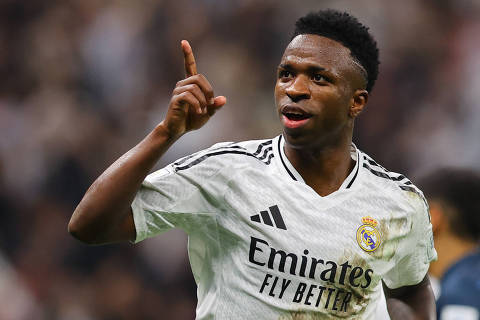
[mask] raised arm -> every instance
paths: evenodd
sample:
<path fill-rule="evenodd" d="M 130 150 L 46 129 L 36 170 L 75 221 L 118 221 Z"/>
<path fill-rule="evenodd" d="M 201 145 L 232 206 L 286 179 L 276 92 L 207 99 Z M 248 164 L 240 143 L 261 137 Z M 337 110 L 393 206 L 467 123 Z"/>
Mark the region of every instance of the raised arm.
<path fill-rule="evenodd" d="M 68 225 L 68 231 L 76 238 L 86 243 L 95 244 L 134 240 L 136 235 L 131 206 L 132 201 L 142 182 L 160 158 L 177 139 L 187 132 L 202 127 L 216 111 L 226 103 L 226 98 L 222 96 L 215 97 L 211 86 L 207 79 L 196 71 L 196 64 L 191 46 L 184 39 L 181 43 L 185 64 L 186 78 L 178 82 L 174 88 L 165 119 L 148 135 L 138 144 L 121 157 L 102 173 L 90 187 L 75 210 Z"/>

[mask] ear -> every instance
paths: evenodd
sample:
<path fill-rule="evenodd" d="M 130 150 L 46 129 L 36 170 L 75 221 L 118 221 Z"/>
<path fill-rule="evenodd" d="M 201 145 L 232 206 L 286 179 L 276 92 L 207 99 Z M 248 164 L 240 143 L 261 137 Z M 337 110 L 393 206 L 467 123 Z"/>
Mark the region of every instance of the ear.
<path fill-rule="evenodd" d="M 363 110 L 368 100 L 368 91 L 367 91 L 363 89 L 357 89 L 354 94 L 351 100 L 351 103 L 349 112 L 349 116 L 352 118 L 356 118 Z"/>

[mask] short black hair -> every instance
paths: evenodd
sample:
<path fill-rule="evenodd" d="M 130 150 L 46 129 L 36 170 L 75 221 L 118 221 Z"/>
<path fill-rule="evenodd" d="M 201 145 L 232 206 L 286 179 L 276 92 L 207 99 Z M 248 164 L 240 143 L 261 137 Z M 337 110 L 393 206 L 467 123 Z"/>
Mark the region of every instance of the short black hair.
<path fill-rule="evenodd" d="M 295 29 L 291 39 L 299 35 L 306 34 L 311 34 L 323 36 L 339 42 L 350 50 L 352 56 L 365 70 L 367 74 L 367 81 L 366 90 L 370 93 L 378 76 L 379 54 L 377 44 L 373 37 L 369 32 L 369 28 L 360 23 L 357 19 L 348 13 L 331 9 L 327 9 L 316 12 L 311 12 L 297 20 L 295 24 Z"/>
<path fill-rule="evenodd" d="M 452 231 L 461 238 L 477 241 L 480 240 L 480 174 L 473 170 L 458 168 L 442 168 L 434 171 L 418 181 L 418 185 L 423 191 L 426 197 L 431 200 L 435 199 L 444 203 L 454 209 L 450 214 L 446 214 L 446 218 Z"/>

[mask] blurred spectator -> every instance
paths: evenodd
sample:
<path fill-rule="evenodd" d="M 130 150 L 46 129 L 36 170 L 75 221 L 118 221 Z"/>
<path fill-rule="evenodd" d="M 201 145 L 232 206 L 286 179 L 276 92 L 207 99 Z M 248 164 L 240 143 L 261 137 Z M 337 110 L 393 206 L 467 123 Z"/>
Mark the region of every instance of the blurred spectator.
<path fill-rule="evenodd" d="M 437 313 L 440 320 L 460 319 L 465 320 L 476 320 L 480 319 L 480 255 L 480 174 L 471 170 L 450 168 L 437 170 L 423 179 L 421 185 L 429 202 L 435 245 L 439 259 L 431 263 L 429 273 L 436 281 Z"/>
<path fill-rule="evenodd" d="M 28 289 L 12 268 L 0 253 L 0 301 L 2 301 L 2 308 L 0 308 L 0 319 L 5 320 L 26 320 L 34 318 L 41 312 L 41 308 L 36 303 Z"/>

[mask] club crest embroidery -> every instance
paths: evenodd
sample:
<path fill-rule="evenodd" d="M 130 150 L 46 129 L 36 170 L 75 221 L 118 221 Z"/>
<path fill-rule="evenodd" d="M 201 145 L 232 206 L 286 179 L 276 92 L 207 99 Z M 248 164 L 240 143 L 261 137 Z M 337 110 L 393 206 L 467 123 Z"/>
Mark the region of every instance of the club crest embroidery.
<path fill-rule="evenodd" d="M 357 233 L 356 238 L 359 245 L 364 251 L 371 252 L 375 251 L 380 245 L 382 240 L 380 232 L 376 228 L 378 222 L 373 218 L 368 216 L 362 218 L 362 225 L 357 229 Z"/>

